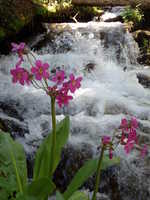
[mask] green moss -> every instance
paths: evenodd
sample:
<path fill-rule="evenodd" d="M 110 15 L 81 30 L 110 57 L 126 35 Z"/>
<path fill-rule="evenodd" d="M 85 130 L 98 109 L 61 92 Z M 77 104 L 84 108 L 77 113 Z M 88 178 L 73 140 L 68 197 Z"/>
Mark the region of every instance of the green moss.
<path fill-rule="evenodd" d="M 131 6 L 127 6 L 125 10 L 122 14 L 122 19 L 123 17 L 124 22 L 127 22 L 131 21 L 136 25 L 140 24 L 143 19 L 144 16 L 142 11 L 139 7 L 139 6 L 138 4 L 135 8 L 131 8 Z"/>
<path fill-rule="evenodd" d="M 93 7 L 93 13 L 96 15 L 104 13 L 103 12 L 102 8 L 100 7 Z"/>

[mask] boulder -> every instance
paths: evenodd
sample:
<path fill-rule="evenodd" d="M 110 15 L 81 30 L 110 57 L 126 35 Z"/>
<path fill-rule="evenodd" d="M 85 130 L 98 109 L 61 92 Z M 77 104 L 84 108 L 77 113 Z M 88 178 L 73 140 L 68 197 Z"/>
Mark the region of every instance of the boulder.
<path fill-rule="evenodd" d="M 137 77 L 140 84 L 144 86 L 146 88 L 150 88 L 150 76 L 140 73 L 137 73 Z"/>

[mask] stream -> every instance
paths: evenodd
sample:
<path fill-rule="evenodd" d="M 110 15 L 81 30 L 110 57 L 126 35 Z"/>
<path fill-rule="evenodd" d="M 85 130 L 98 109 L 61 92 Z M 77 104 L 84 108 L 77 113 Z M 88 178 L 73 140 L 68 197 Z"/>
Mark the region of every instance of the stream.
<path fill-rule="evenodd" d="M 70 114 L 71 126 L 71 135 L 68 143 L 76 149 L 80 149 L 84 145 L 87 151 L 91 151 L 95 156 L 97 147 L 100 143 L 101 136 L 106 135 L 112 136 L 113 132 L 118 128 L 123 117 L 129 119 L 133 116 L 137 118 L 139 125 L 139 129 L 140 141 L 149 144 L 150 142 L 150 90 L 141 85 L 138 80 L 137 75 L 139 73 L 146 75 L 150 75 L 150 71 L 149 67 L 139 65 L 136 60 L 140 53 L 138 47 L 131 34 L 127 31 L 121 22 L 90 22 L 86 23 L 73 23 L 51 24 L 45 24 L 48 32 L 37 36 L 30 41 L 28 45 L 31 47 L 34 54 L 37 58 L 49 63 L 51 70 L 59 68 L 66 70 L 69 75 L 72 71 L 77 75 L 83 76 L 82 87 L 75 93 L 74 98 L 67 107 L 61 109 L 56 106 L 57 121 L 63 119 L 64 115 Z M 33 157 L 37 147 L 43 138 L 48 134 L 51 129 L 50 106 L 50 101 L 49 97 L 45 95 L 43 91 L 37 90 L 31 86 L 25 86 L 23 87 L 18 84 L 15 85 L 11 83 L 10 69 L 14 67 L 17 60 L 17 56 L 11 53 L 8 56 L 0 55 L 0 119 L 7 131 L 9 131 L 13 137 L 23 144 L 28 157 Z M 121 160 L 120 168 L 108 171 L 104 175 L 105 183 L 102 183 L 100 192 L 107 195 L 112 200 L 150 200 L 150 154 L 144 159 L 140 158 L 138 153 L 135 149 L 130 155 L 126 156 L 122 146 L 118 146 L 115 151 L 115 155 L 120 156 Z M 120 197 L 114 197 L 109 188 L 105 189 L 108 176 L 114 176 L 117 177 L 117 191 Z M 26 62 L 24 66 L 28 68 L 29 64 Z"/>

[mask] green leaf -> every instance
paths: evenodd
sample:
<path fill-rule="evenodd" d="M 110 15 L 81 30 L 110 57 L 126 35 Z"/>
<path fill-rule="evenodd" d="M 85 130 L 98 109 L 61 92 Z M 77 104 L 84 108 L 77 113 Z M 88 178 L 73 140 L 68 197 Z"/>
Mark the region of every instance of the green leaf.
<path fill-rule="evenodd" d="M 0 190 L 0 196 L 1 200 L 7 200 L 8 198 L 8 193 L 4 190 L 2 190 L 4 189 Z"/>
<path fill-rule="evenodd" d="M 67 200 L 89 200 L 89 199 L 85 193 L 83 192 L 77 191 Z"/>
<path fill-rule="evenodd" d="M 52 134 L 49 134 L 44 140 L 42 144 L 40 146 L 37 152 L 35 161 L 34 174 L 34 180 L 38 179 L 39 178 L 46 177 L 50 176 L 50 172 L 51 154 L 52 136 Z M 56 147 L 55 160 L 53 172 L 54 172 L 59 162 L 61 154 L 62 147 L 66 144 L 68 139 L 69 133 L 69 117 L 65 117 L 62 121 L 57 124 L 56 129 Z"/>
<path fill-rule="evenodd" d="M 83 183 L 92 175 L 93 175 L 97 168 L 98 160 L 96 159 L 92 159 L 88 161 L 79 169 L 79 170 L 75 175 L 64 194 L 64 198 L 67 199 L 81 186 L 82 186 Z"/>
<path fill-rule="evenodd" d="M 5 190 L 9 193 L 10 191 L 10 193 L 16 190 L 16 185 L 14 181 L 14 178 L 13 180 L 11 175 L 9 178 L 4 177 L 0 177 L 0 188 L 6 189 Z"/>
<path fill-rule="evenodd" d="M 43 199 L 47 196 L 49 195 L 54 191 L 55 187 L 54 183 L 47 178 L 43 178 L 39 179 L 35 181 L 34 181 L 30 184 L 28 184 L 25 190 L 25 193 L 27 196 L 36 197 L 36 199 Z"/>
<path fill-rule="evenodd" d="M 56 193 L 56 200 L 65 200 L 62 194 L 58 191 Z"/>
<path fill-rule="evenodd" d="M 6 175 L 4 176 L 5 178 L 7 174 L 8 175 L 8 179 L 7 180 L 9 179 L 10 183 L 15 181 L 13 177 L 15 176 L 15 179 L 18 185 L 18 189 L 24 190 L 23 189 L 23 188 L 27 183 L 27 176 L 26 159 L 25 154 L 22 145 L 12 139 L 8 133 L 5 133 L 1 132 L 0 135 L 0 165 L 1 163 L 0 170 Z"/>
<path fill-rule="evenodd" d="M 67 199 L 80 187 L 81 187 L 86 180 L 95 173 L 98 165 L 98 159 L 92 159 L 88 161 L 79 169 L 79 170 L 75 175 L 64 194 L 64 198 Z M 114 158 L 110 160 L 108 157 L 109 156 L 104 156 L 102 162 L 101 169 L 103 170 L 111 166 L 119 163 L 120 161 L 120 159 L 114 157 Z"/>

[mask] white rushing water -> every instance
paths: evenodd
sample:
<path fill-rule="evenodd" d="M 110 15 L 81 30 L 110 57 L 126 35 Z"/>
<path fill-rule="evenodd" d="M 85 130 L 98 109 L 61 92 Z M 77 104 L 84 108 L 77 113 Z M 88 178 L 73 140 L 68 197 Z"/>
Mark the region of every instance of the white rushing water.
<path fill-rule="evenodd" d="M 76 93 L 73 100 L 68 107 L 61 109 L 57 109 L 57 119 L 62 119 L 63 114 L 71 114 L 71 132 L 70 143 L 77 144 L 88 143 L 94 146 L 99 145 L 100 137 L 105 134 L 112 135 L 114 130 L 118 128 L 123 117 L 129 118 L 134 115 L 144 128 L 139 132 L 145 139 L 147 144 L 150 140 L 150 91 L 139 84 L 136 76 L 136 72 L 143 71 L 143 67 L 138 65 L 136 61 L 139 51 L 137 45 L 130 34 L 126 32 L 122 24 L 118 22 L 112 23 L 102 23 L 90 22 L 92 23 L 71 24 L 67 25 L 65 24 L 56 26 L 54 30 L 48 30 L 56 34 L 52 41 L 56 51 L 54 52 L 49 42 L 37 52 L 34 52 L 37 57 L 50 64 L 50 68 L 60 67 L 65 68 L 68 74 L 73 71 L 77 75 L 83 75 L 82 87 Z M 19 119 L 22 116 L 22 122 L 28 125 L 29 131 L 26 135 L 26 141 L 21 139 L 29 152 L 27 144 L 31 143 L 35 143 L 45 135 L 50 129 L 50 106 L 49 99 L 42 91 L 38 91 L 31 87 L 26 86 L 12 85 L 9 71 L 15 64 L 17 60 L 17 56 L 11 54 L 7 56 L 1 56 L 0 61 L 0 102 L 13 107 L 17 112 L 16 116 L 6 112 L 2 109 L 0 115 L 4 115 Z M 135 160 L 135 152 L 126 158 L 130 162 Z M 62 49 L 67 44 L 69 49 L 66 53 L 60 52 L 60 45 Z M 94 66 L 94 70 L 89 73 L 87 69 L 89 63 Z M 117 152 L 122 158 L 124 155 L 121 146 Z M 127 68 L 126 72 L 122 68 Z M 59 32 L 58 26 L 61 27 Z M 25 67 L 29 67 L 26 63 Z M 150 73 L 148 69 L 146 73 Z"/>

